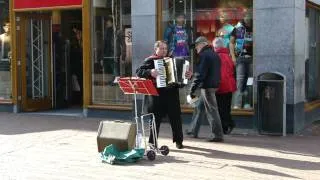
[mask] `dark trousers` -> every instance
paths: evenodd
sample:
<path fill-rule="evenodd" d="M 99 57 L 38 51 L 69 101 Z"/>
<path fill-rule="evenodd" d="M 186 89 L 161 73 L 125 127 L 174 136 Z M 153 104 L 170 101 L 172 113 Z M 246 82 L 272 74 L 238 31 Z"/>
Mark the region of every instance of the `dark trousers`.
<path fill-rule="evenodd" d="M 221 120 L 223 130 L 226 131 L 228 130 L 228 127 L 234 127 L 235 125 L 234 121 L 232 119 L 231 112 L 232 94 L 233 93 L 226 93 L 224 94 L 216 94 L 216 96 L 218 107 L 219 112 Z"/>
<path fill-rule="evenodd" d="M 144 112 L 150 113 L 154 113 L 155 117 L 156 128 L 157 132 L 157 136 L 159 135 L 160 125 L 163 119 L 167 116 L 171 125 L 173 138 L 173 142 L 180 143 L 184 142 L 183 141 L 183 134 L 182 127 L 181 112 L 179 96 L 179 89 L 177 88 L 163 88 L 159 90 L 159 96 L 145 96 L 145 108 Z M 150 143 L 157 145 L 156 142 L 153 141 L 153 137 L 152 133 L 150 133 L 149 142 Z M 151 127 L 151 131 L 153 130 Z"/>
<path fill-rule="evenodd" d="M 219 114 L 218 107 L 215 94 L 216 89 L 201 89 L 201 96 L 203 99 L 203 101 L 205 109 L 206 116 L 208 120 L 211 130 L 212 134 L 211 134 L 210 138 L 223 138 L 223 133 L 220 116 Z"/>

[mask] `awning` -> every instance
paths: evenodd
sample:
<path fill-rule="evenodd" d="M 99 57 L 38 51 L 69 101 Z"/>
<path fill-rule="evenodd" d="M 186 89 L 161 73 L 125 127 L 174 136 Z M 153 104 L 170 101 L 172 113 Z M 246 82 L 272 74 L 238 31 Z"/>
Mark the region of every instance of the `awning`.
<path fill-rule="evenodd" d="M 36 9 L 36 10 L 43 9 L 65 8 L 69 7 L 73 7 L 82 6 L 82 0 L 14 0 L 14 9 L 17 10 Z"/>
<path fill-rule="evenodd" d="M 314 3 L 318 5 L 320 5 L 320 0 L 307 0 L 310 2 Z"/>

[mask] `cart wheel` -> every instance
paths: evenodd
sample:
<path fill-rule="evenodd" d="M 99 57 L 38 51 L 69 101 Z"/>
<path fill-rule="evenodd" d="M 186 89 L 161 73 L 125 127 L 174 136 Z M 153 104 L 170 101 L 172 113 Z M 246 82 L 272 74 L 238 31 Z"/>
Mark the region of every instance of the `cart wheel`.
<path fill-rule="evenodd" d="M 152 161 L 155 160 L 156 156 L 156 153 L 152 150 L 151 150 L 147 152 L 147 156 L 148 160 Z"/>
<path fill-rule="evenodd" d="M 169 153 L 169 147 L 164 145 L 165 146 L 161 146 L 160 148 L 160 151 L 162 155 L 167 156 Z"/>

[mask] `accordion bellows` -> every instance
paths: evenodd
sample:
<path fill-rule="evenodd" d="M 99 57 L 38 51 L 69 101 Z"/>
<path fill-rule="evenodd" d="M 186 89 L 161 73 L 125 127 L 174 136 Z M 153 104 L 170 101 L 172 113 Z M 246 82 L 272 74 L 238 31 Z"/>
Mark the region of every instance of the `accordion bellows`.
<path fill-rule="evenodd" d="M 157 70 L 159 74 L 157 78 L 156 79 L 157 88 L 161 88 L 166 87 L 171 84 L 177 84 L 179 85 L 188 83 L 188 79 L 185 76 L 186 72 L 189 68 L 190 63 L 189 62 L 189 61 L 184 58 L 181 58 L 178 57 L 174 58 L 167 58 L 154 60 L 155 69 Z"/>

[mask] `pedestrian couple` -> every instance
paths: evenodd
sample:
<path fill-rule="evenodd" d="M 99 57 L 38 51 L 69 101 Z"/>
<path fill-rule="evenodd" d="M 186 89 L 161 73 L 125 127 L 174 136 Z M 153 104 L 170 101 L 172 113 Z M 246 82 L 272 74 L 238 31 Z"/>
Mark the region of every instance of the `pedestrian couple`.
<path fill-rule="evenodd" d="M 210 126 L 210 133 L 209 142 L 223 142 L 223 134 L 230 134 L 235 125 L 231 117 L 231 109 L 232 93 L 236 91 L 235 68 L 234 62 L 232 60 L 228 49 L 224 47 L 224 42 L 222 38 L 216 38 L 213 42 L 213 50 L 205 37 L 198 37 L 195 42 L 195 48 L 199 56 L 199 60 L 197 63 L 197 67 L 193 82 L 191 86 L 190 95 L 193 99 L 195 96 L 196 89 L 200 88 L 200 93 L 199 102 L 195 108 L 191 124 L 186 133 L 196 138 L 198 134 L 202 120 L 206 117 Z"/>

